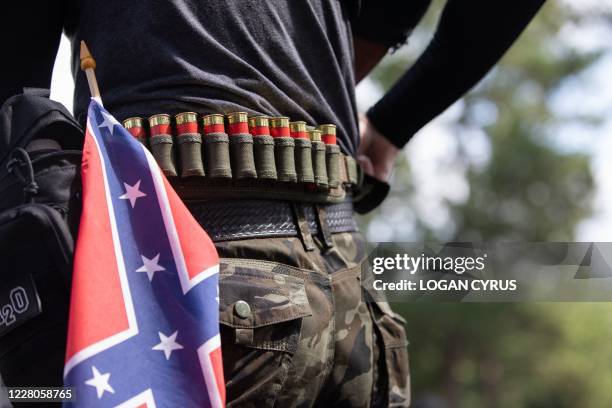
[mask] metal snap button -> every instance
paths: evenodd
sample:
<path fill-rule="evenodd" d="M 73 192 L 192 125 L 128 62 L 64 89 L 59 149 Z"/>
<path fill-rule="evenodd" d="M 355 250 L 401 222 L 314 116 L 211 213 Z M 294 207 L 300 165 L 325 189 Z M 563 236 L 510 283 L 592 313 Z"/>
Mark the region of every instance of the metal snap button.
<path fill-rule="evenodd" d="M 246 302 L 242 300 L 240 300 L 235 303 L 234 307 L 234 311 L 238 317 L 245 319 L 251 316 L 251 309 L 250 305 Z"/>

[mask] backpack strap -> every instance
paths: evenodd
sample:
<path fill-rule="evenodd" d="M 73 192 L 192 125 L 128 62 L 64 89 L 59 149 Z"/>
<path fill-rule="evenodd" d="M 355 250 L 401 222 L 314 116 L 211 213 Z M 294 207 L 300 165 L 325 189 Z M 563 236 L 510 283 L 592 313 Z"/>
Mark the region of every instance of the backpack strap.
<path fill-rule="evenodd" d="M 0 109 L 0 178 L 5 171 L 9 155 L 16 148 L 25 148 L 32 140 L 44 138 L 54 140 L 65 150 L 80 150 L 83 144 L 84 133 L 81 127 L 62 104 L 48 98 L 49 91 L 45 89 L 33 88 L 26 88 L 23 93 L 9 98 Z"/>

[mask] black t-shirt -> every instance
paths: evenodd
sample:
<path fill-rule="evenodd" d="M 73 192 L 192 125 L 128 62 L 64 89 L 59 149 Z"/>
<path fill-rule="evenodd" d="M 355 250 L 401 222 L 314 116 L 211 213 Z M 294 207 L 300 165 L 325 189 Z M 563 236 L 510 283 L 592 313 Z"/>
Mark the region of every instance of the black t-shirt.
<path fill-rule="evenodd" d="M 202 113 L 245 111 L 254 114 L 283 115 L 312 124 L 332 123 L 338 125 L 338 141 L 345 152 L 355 153 L 357 145 L 357 115 L 354 95 L 353 50 L 348 3 L 335 0 L 210 0 L 108 1 L 79 0 L 77 11 L 67 23 L 67 33 L 73 44 L 73 72 L 76 76 L 75 113 L 77 117 L 84 115 L 90 97 L 85 75 L 78 68 L 78 48 L 80 40 L 84 40 L 97 61 L 96 75 L 105 107 L 119 119 L 134 116 L 191 111 Z"/>
<path fill-rule="evenodd" d="M 82 123 L 90 95 L 85 76 L 78 68 L 78 46 L 81 39 L 86 41 L 98 63 L 96 73 L 105 105 L 117 118 L 186 111 L 226 113 L 239 110 L 268 115 L 284 115 L 313 124 L 332 123 L 338 125 L 338 142 L 346 153 L 355 154 L 358 146 L 357 114 L 354 93 L 353 34 L 393 47 L 401 44 L 425 12 L 431 0 L 234 0 L 39 0 L 34 8 L 26 1 L 9 2 L 6 7 L 6 21 L 0 28 L 4 43 L 4 55 L 11 56 L 0 90 L 2 100 L 28 86 L 48 87 L 61 30 L 65 30 L 73 43 L 73 72 L 76 76 L 75 115 Z M 399 148 L 417 131 L 477 83 L 516 39 L 545 0 L 448 0 L 433 40 L 425 52 L 389 92 L 368 113 L 371 123 Z"/>

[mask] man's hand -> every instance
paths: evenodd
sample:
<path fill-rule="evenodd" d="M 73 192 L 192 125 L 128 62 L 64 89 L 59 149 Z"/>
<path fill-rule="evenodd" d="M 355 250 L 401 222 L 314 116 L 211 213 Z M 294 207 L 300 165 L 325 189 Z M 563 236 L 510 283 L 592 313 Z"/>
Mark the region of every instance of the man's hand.
<path fill-rule="evenodd" d="M 360 144 L 357 159 L 365 172 L 371 176 L 383 181 L 387 182 L 390 178 L 399 149 L 392 144 L 380 133 L 376 130 L 365 115 L 360 115 L 359 123 L 360 133 Z"/>

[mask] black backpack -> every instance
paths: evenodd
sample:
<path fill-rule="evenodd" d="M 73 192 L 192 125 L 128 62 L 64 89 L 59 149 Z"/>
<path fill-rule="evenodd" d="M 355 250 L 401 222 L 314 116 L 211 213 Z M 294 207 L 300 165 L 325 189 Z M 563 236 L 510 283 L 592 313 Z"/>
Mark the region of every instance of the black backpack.
<path fill-rule="evenodd" d="M 73 251 L 80 214 L 80 171 L 83 130 L 64 106 L 48 98 L 48 91 L 26 90 L 23 94 L 14 96 L 5 102 L 0 111 L 0 377 L 6 386 L 61 386 L 65 351 Z"/>

